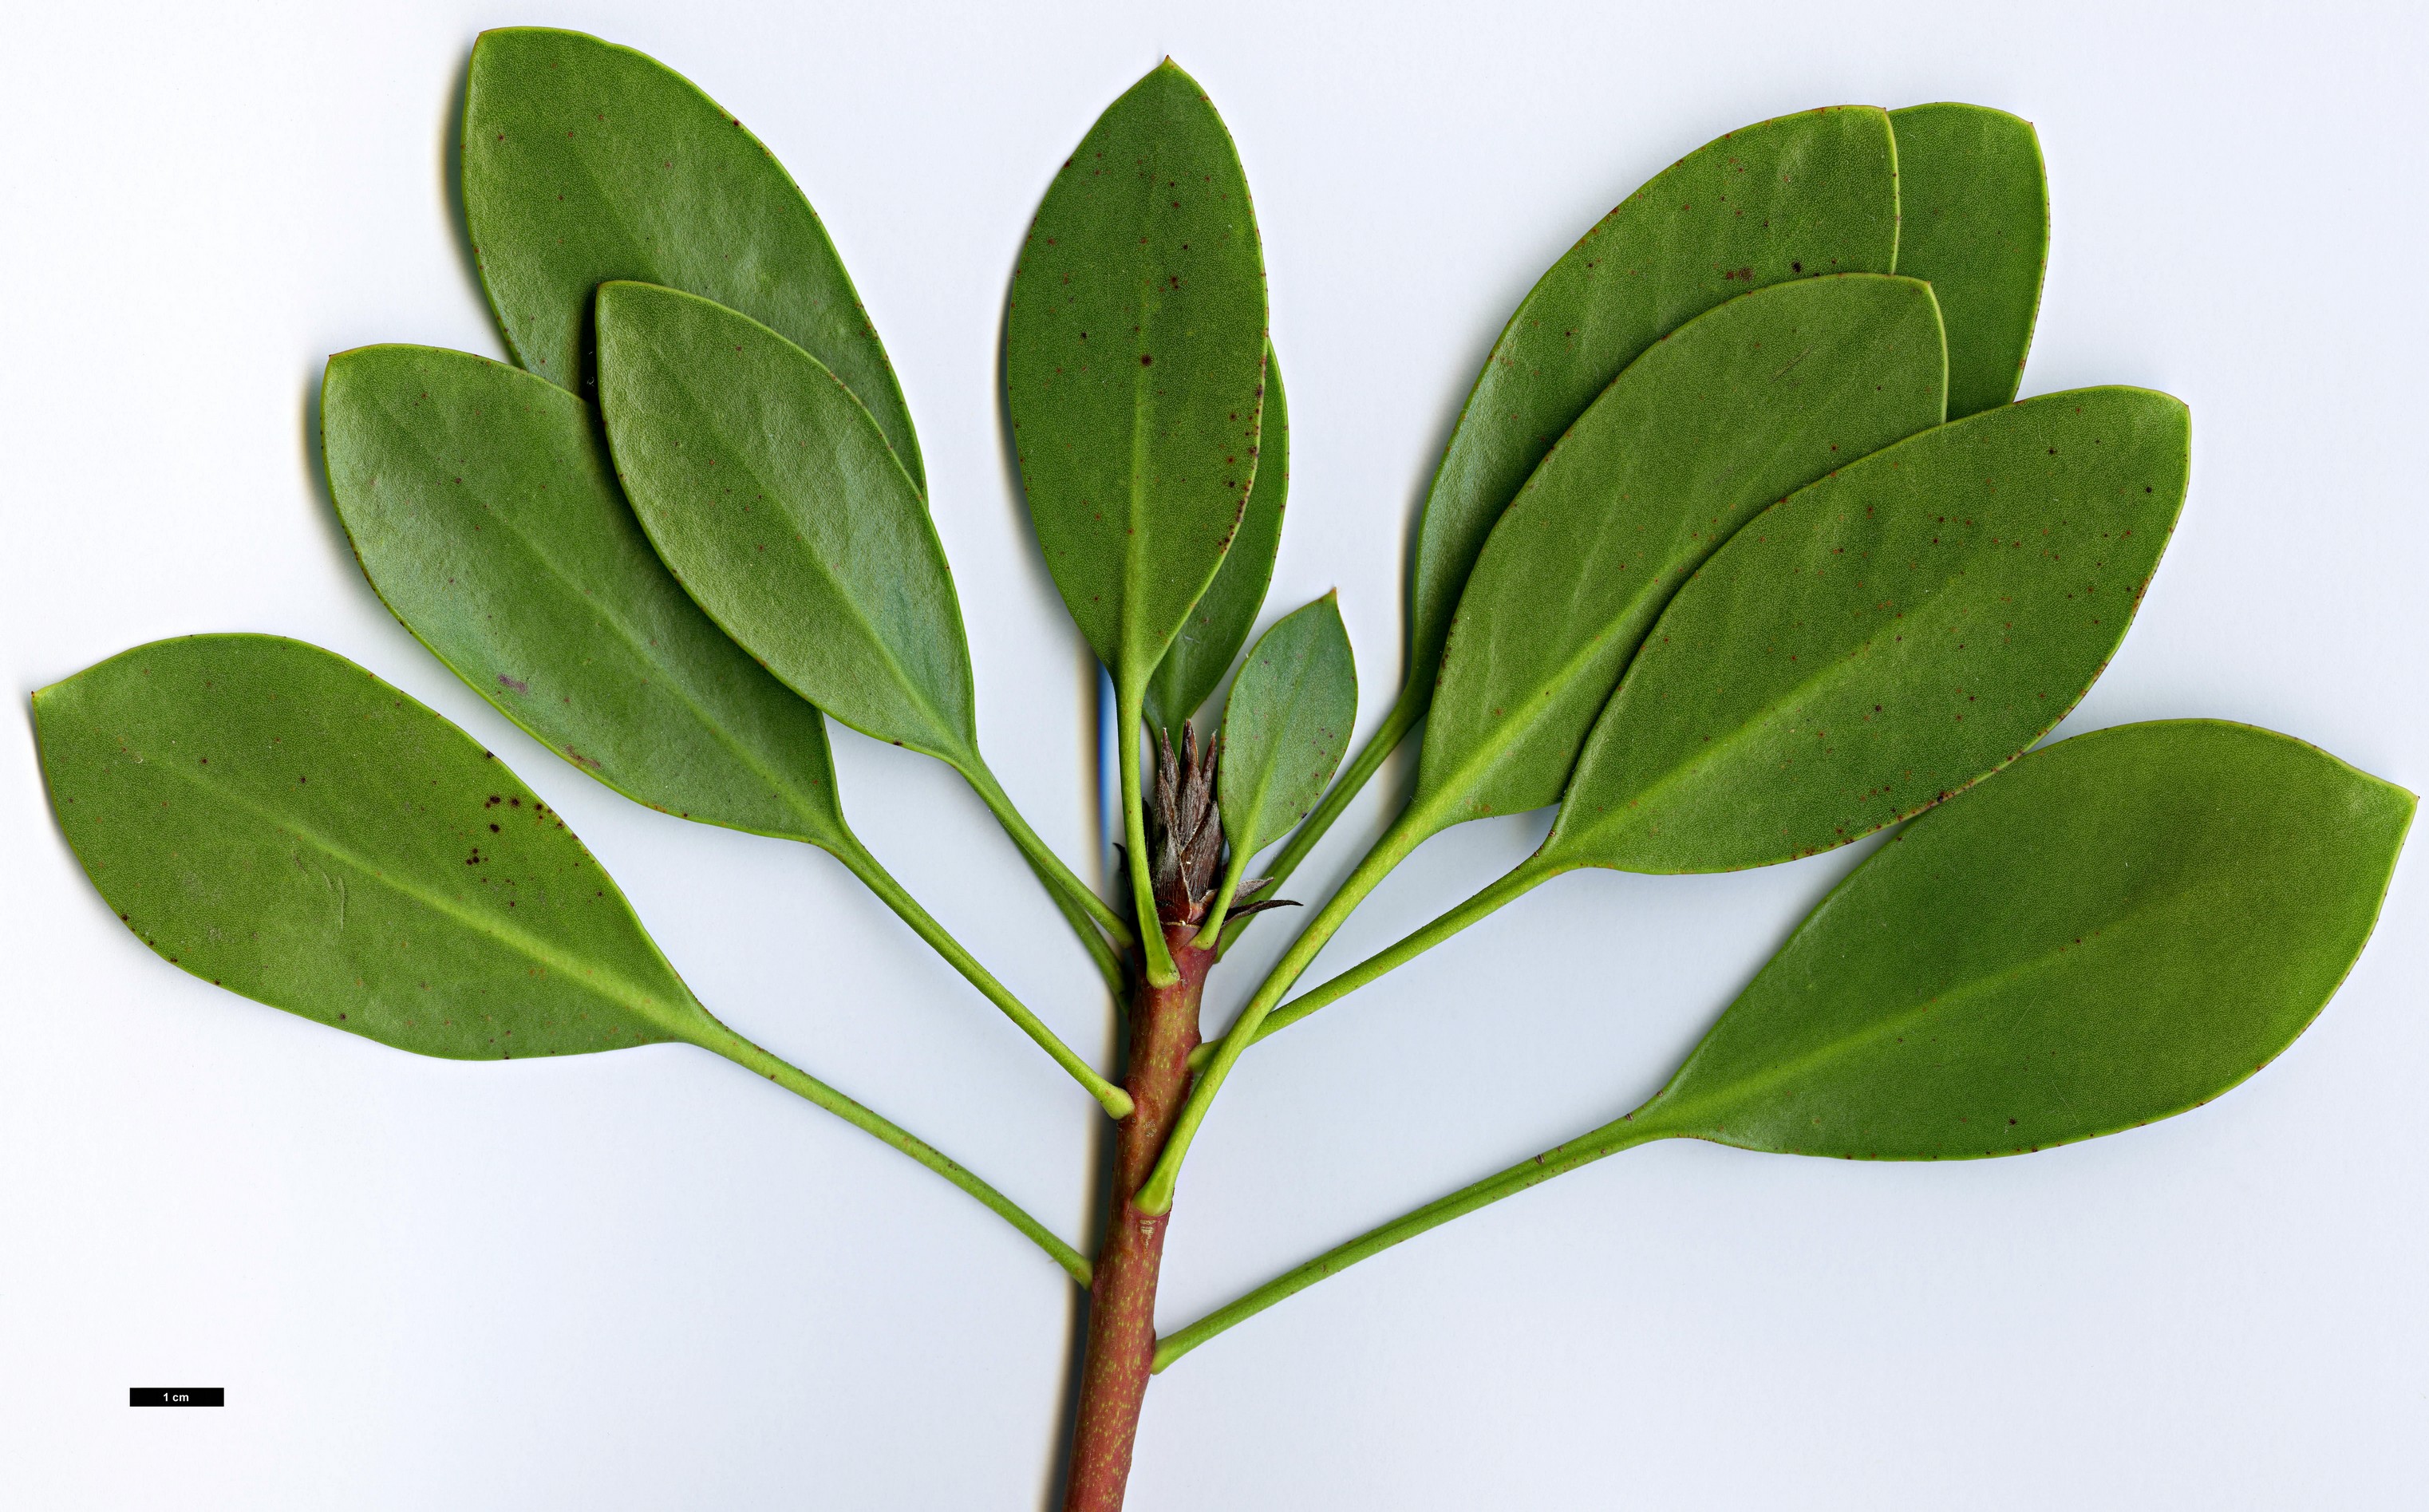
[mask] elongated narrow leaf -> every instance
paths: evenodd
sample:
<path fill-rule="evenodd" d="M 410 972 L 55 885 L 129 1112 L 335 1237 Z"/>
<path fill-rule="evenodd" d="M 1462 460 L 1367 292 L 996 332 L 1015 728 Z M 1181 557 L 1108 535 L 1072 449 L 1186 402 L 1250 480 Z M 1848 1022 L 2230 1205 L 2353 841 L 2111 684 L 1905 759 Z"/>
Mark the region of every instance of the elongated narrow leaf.
<path fill-rule="evenodd" d="M 1268 345 L 1265 391 L 1261 422 L 1258 468 L 1238 530 L 1215 575 L 1173 640 L 1145 691 L 1144 709 L 1150 727 L 1174 731 L 1206 701 L 1245 646 L 1264 602 L 1279 548 L 1288 488 L 1288 414 L 1282 382 Z"/>
<path fill-rule="evenodd" d="M 1979 106 L 1942 102 L 1891 112 L 1896 140 L 1901 222 L 1895 271 L 1932 283 L 1949 333 L 1949 418 L 1954 420 L 2014 399 L 2034 330 L 2046 262 L 2048 222 L 2046 180 L 2037 135 L 2029 122 Z"/>
<path fill-rule="evenodd" d="M 817 711 L 758 666 L 702 614 L 652 551 L 617 485 L 589 405 L 540 378 L 471 354 L 420 347 L 384 345 L 332 357 L 322 387 L 323 454 L 335 501 L 367 575 L 397 617 L 474 689 L 543 743 L 621 793 L 682 816 L 832 847 L 851 843 L 838 807 L 823 723 Z"/>
<path fill-rule="evenodd" d="M 1312 809 L 1341 761 L 1357 710 L 1357 685 L 1352 652 L 1333 594 L 1329 593 L 1280 621 L 1257 640 L 1226 701 L 1220 786 L 1221 815 L 1236 872 L 1252 854 L 1280 839 Z"/>
<path fill-rule="evenodd" d="M 2179 512 L 2189 473 L 2189 414 L 2177 400 L 2147 390 L 2108 386 L 2045 396 L 1942 426 L 1867 457 L 1785 500 L 1743 528 L 1673 599 L 1595 725 L 1540 863 L 1548 871 L 1590 864 L 1646 872 L 1719 871 L 1771 863 L 1839 846 L 1942 800 L 2030 748 L 2083 695 L 2121 641 Z"/>
<path fill-rule="evenodd" d="M 594 289 L 620 278 L 660 284 L 700 294 L 761 320 L 818 357 L 866 404 L 917 486 L 925 479 L 911 419 L 885 352 L 818 215 L 770 152 L 725 110 L 686 79 L 643 54 L 579 33 L 537 27 L 486 31 L 474 46 L 465 103 L 462 193 L 483 282 L 511 350 L 520 365 L 577 392 L 593 392 L 587 366 Z"/>
<path fill-rule="evenodd" d="M 1852 1158 L 1938 1159 L 2007 1155 L 2102 1135 L 2185 1111 L 2234 1087 L 2282 1051 L 2322 1009 L 2368 939 L 2416 804 L 2413 796 L 2282 734 L 2216 721 L 2176 721 L 2109 729 L 2057 744 L 1910 825 L 1826 897 L 1710 1031 L 1667 1087 L 1631 1123 L 1760 1150 Z"/>
<path fill-rule="evenodd" d="M 1145 684 L 1223 561 L 1256 475 L 1267 316 L 1261 248 L 1247 183 L 1227 128 L 1197 83 L 1167 59 L 1106 109 L 1049 185 L 1015 271 L 1005 338 L 1005 388 L 1024 488 L 1048 565 L 1077 625 L 1123 688 Z"/>
<path fill-rule="evenodd" d="M 1558 801 L 1589 729 L 1657 614 L 1687 575 L 1758 511 L 1839 467 L 1941 421 L 1943 364 L 1939 318 L 1927 285 L 1874 273 L 1785 283 L 1729 302 L 1684 325 L 1623 370 L 1547 456 L 1497 524 L 1462 599 L 1429 719 L 1413 808 L 1427 831 L 1483 814 L 1522 811 Z"/>
<path fill-rule="evenodd" d="M 1842 106 L 1768 121 L 1722 136 L 1655 176 L 1611 212 L 1545 274 L 1512 315 L 1480 372 L 1427 494 L 1410 605 L 1410 684 L 1429 688 L 1464 583 L 1497 518 L 1554 443 L 1615 376 L 1658 338 L 1729 298 L 1776 282 L 1833 272 L 1892 272 L 1897 242 L 1898 182 L 1889 117 L 1877 108 Z"/>
<path fill-rule="evenodd" d="M 959 764 L 974 763 L 973 691 L 966 640 L 950 572 L 922 499 L 863 406 L 818 361 L 766 326 L 705 300 L 652 285 L 611 282 L 599 292 L 602 396 L 616 468 L 644 530 L 684 587 L 722 628 L 790 687 L 853 729 Z"/>
<path fill-rule="evenodd" d="M 46 780 L 62 830 L 102 895 L 136 935 L 182 970 L 270 1005 L 405 1050 L 460 1060 L 578 1053 L 671 1040 L 697 1043 L 715 1027 L 638 924 L 617 887 L 552 810 L 459 729 L 353 664 L 305 643 L 256 635 L 202 635 L 136 648 L 35 694 L 35 721 Z"/>

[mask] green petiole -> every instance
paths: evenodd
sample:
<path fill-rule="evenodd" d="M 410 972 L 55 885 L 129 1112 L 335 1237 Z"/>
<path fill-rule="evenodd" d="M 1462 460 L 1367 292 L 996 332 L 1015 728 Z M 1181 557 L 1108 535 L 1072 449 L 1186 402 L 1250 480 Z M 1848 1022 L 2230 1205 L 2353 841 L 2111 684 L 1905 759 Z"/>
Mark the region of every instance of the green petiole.
<path fill-rule="evenodd" d="M 1099 1074 L 979 962 L 856 841 L 851 846 L 834 849 L 834 856 L 933 948 L 1096 1098 L 1110 1116 L 1119 1121 L 1133 1110 L 1130 1094 Z"/>
<path fill-rule="evenodd" d="M 1434 1227 L 1611 1154 L 1676 1134 L 1631 1124 L 1631 1114 L 1467 1187 L 1363 1234 L 1268 1282 L 1157 1342 L 1151 1369 L 1158 1372 L 1212 1338 L 1321 1280 Z"/>
<path fill-rule="evenodd" d="M 1082 1288 L 1090 1284 L 1092 1269 L 1084 1257 L 983 1179 L 890 1121 L 703 1014 L 708 1027 L 693 1036 L 693 1043 L 770 1080 L 875 1138 L 939 1175 L 1003 1219 L 1044 1252 Z"/>

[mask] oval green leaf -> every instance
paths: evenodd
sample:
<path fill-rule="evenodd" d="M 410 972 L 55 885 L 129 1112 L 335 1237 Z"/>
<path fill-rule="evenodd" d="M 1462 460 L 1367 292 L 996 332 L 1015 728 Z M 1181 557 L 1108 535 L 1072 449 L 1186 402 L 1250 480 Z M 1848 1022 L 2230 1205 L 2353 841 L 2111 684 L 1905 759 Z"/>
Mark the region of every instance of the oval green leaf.
<path fill-rule="evenodd" d="M 466 353 L 382 345 L 333 356 L 322 386 L 323 456 L 337 507 L 371 583 L 411 633 L 511 720 L 618 792 L 680 816 L 834 848 L 853 846 L 838 807 L 825 731 L 818 712 L 769 675 L 703 615 L 653 553 L 618 487 L 589 405 L 543 379 Z"/>
<path fill-rule="evenodd" d="M 1411 815 L 1427 833 L 1462 820 L 1557 802 L 1589 730 L 1657 614 L 1690 573 L 1756 513 L 1838 467 L 1942 421 L 1943 359 L 1939 318 L 1927 285 L 1872 273 L 1785 283 L 1724 304 L 1662 339 L 1616 377 L 1549 454 L 1499 519 L 1461 600 L 1428 723 Z"/>
<path fill-rule="evenodd" d="M 1150 726 L 1168 732 L 1179 729 L 1211 696 L 1247 642 L 1262 607 L 1278 553 L 1288 488 L 1288 415 L 1283 386 L 1269 344 L 1266 356 L 1266 386 L 1261 419 L 1258 468 L 1237 532 L 1219 568 L 1171 643 L 1144 692 L 1144 711 Z"/>
<path fill-rule="evenodd" d="M 1772 863 L 1840 846 L 1944 799 L 2028 749 L 2081 698 L 2121 641 L 2180 510 L 2189 474 L 2189 417 L 2182 403 L 2151 390 L 2107 386 L 2044 396 L 1943 425 L 1866 457 L 1790 497 L 1749 522 L 1680 589 L 1642 647 L 1591 734 L 1552 833 L 1529 869 L 1539 875 L 1587 865 L 1644 872 L 1721 871 Z"/>
<path fill-rule="evenodd" d="M 1267 313 L 1261 248 L 1246 180 L 1229 132 L 1196 81 L 1166 59 L 1106 109 L 1049 185 L 1015 271 L 1005 334 L 1005 390 L 1024 489 L 1048 566 L 1076 623 L 1121 688 L 1134 698 L 1224 560 L 1257 472 Z"/>
<path fill-rule="evenodd" d="M 1663 1092 L 1630 1118 L 1637 1126 L 1768 1151 L 1869 1159 L 1949 1159 L 2008 1155 L 2107 1134 L 2187 1110 L 2233 1088 L 2282 1051 L 2322 1010 L 2367 942 L 2416 804 L 2413 796 L 2288 736 L 2217 721 L 2176 721 L 2109 729 L 2057 744 L 1908 827 L 1827 896 L 1712 1028 Z"/>
<path fill-rule="evenodd" d="M 481 277 L 510 350 L 522 366 L 571 390 L 594 392 L 586 359 L 594 289 L 611 279 L 657 283 L 701 295 L 763 321 L 816 356 L 866 404 L 917 487 L 925 475 L 909 413 L 886 353 L 818 217 L 774 156 L 733 117 L 684 77 L 640 53 L 578 33 L 537 27 L 485 31 L 474 45 L 466 90 L 462 197 Z"/>
<path fill-rule="evenodd" d="M 1840 106 L 1762 122 L 1709 142 L 1651 179 L 1604 218 L 1544 275 L 1512 315 L 1484 364 L 1429 489 L 1421 521 L 1410 607 L 1409 685 L 1429 690 L 1463 585 L 1499 515 L 1557 440 L 1623 369 L 1663 335 L 1734 296 L 1777 282 L 1832 272 L 1892 272 L 1899 236 L 1896 159 L 1888 115 L 1875 107 Z"/>
<path fill-rule="evenodd" d="M 1281 838 L 1314 806 L 1341 760 L 1357 712 L 1357 685 L 1352 650 L 1331 592 L 1279 621 L 1260 638 L 1235 679 L 1225 707 L 1220 790 L 1221 817 L 1234 873 L 1244 868 L 1249 856 Z"/>
<path fill-rule="evenodd" d="M 603 404 L 615 465 L 642 527 L 676 578 L 717 623 L 797 693 L 855 730 L 967 767 L 977 764 L 971 675 L 958 601 L 944 552 L 921 497 L 862 403 L 813 356 L 761 323 L 694 295 L 645 284 L 620 282 L 603 285 L 598 297 Z"/>
<path fill-rule="evenodd" d="M 2018 391 L 2036 320 L 2046 264 L 2048 216 L 2046 179 L 2037 135 L 2031 123 L 2002 111 L 1965 104 L 1939 103 L 1893 111 L 1901 216 L 1896 272 L 1932 283 L 1946 322 L 1949 362 L 1948 417 L 1953 420 L 2010 401 Z"/>
<path fill-rule="evenodd" d="M 649 938 L 611 879 L 555 814 L 487 751 L 438 715 L 349 662 L 302 642 L 259 635 L 204 635 L 140 646 L 36 693 L 33 709 L 43 770 L 62 830 L 98 890 L 136 936 L 180 969 L 258 1001 L 401 1049 L 458 1060 L 592 1052 L 659 1042 L 704 1043 L 716 1027 Z"/>

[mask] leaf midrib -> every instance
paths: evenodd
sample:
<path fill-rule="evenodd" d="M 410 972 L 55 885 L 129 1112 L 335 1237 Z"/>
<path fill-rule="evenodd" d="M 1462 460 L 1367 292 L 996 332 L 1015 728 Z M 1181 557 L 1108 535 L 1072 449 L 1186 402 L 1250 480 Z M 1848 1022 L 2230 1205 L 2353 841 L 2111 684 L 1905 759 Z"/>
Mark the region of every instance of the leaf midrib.
<path fill-rule="evenodd" d="M 889 641 L 865 611 L 858 597 L 810 547 L 788 489 L 774 484 L 743 460 L 746 453 L 714 420 L 714 411 L 685 378 L 681 364 L 668 363 L 662 367 L 696 414 L 707 422 L 702 428 L 718 438 L 729 454 L 728 465 L 748 475 L 763 497 L 779 501 L 795 536 L 796 555 L 804 560 L 834 599 L 845 607 L 864 644 L 874 648 L 879 661 L 917 711 L 925 716 L 933 731 L 955 731 L 917 681 L 909 676 Z M 901 743 L 964 769 L 976 757 L 969 741 L 927 744 L 904 739 Z M 899 737 L 867 729 L 804 694 L 806 701 L 872 738 L 894 742 Z M 817 375 L 835 385 L 852 403 L 859 403 L 847 387 L 819 363 Z M 888 448 L 888 460 L 901 467 Z M 815 365 L 817 358 L 801 352 Z"/>
<path fill-rule="evenodd" d="M 611 970 L 566 954 L 538 937 L 466 908 L 449 898 L 393 876 L 316 829 L 169 761 L 144 763 L 171 773 L 203 794 L 305 841 L 324 855 L 402 896 L 488 938 L 682 1039 L 686 1039 L 663 1000 Z"/>
<path fill-rule="evenodd" d="M 1848 650 L 1834 655 L 1815 670 L 1785 685 L 1778 695 L 1743 715 L 1722 736 L 1689 749 L 1687 757 L 1652 781 L 1638 786 L 1624 808 L 1604 807 L 1595 823 L 1558 849 L 1564 850 L 1590 848 L 1610 825 L 1622 824 L 1627 814 L 1665 794 L 1719 762 L 1727 754 L 1756 736 L 1776 715 L 1806 699 L 1809 691 L 1849 676 L 1862 658 L 1859 654 L 1876 644 L 1877 631 Z M 1937 584 L 1912 600 L 1917 608 L 1938 605 L 1964 572 L 1952 570 Z M 1614 702 L 1627 692 L 1624 683 L 1613 695 Z M 1578 861 L 1578 865 L 1604 864 L 1595 861 Z"/>
<path fill-rule="evenodd" d="M 1728 1082 L 1710 1093 L 1661 1108 L 1656 1116 L 1670 1122 L 1696 1118 L 1702 1110 L 1756 1096 L 1805 1073 L 1872 1045 L 1936 1011 L 1956 1008 L 1986 994 L 2013 987 L 2058 968 L 2067 951 L 2087 952 L 2094 946 L 2076 943 L 2070 937 L 1995 974 L 1977 977 L 1946 989 L 1929 999 L 1886 1016 L 1754 1075 Z M 2090 939 L 2105 946 L 2116 945 L 2126 931 L 2146 926 L 2158 906 L 2146 901 L 2121 913 Z"/>
<path fill-rule="evenodd" d="M 603 599 L 585 591 L 512 517 L 491 509 L 489 513 L 552 579 L 565 587 L 595 622 L 605 625 L 640 663 L 660 675 L 660 686 L 668 688 L 702 727 L 751 771 L 757 774 L 785 797 L 787 806 L 813 829 L 823 833 L 825 815 L 802 802 L 798 789 L 782 772 L 760 761 L 753 750 L 710 713 L 692 694 L 683 671 L 653 654 L 647 637 L 610 609 Z M 544 741 L 549 737 L 532 726 L 513 705 L 492 699 L 516 723 Z M 803 699 L 815 718 L 820 715 L 817 705 Z M 787 688 L 787 697 L 801 697 Z"/>
<path fill-rule="evenodd" d="M 1267 802 L 1281 765 L 1284 744 L 1269 723 L 1266 759 L 1255 769 L 1258 776 L 1250 796 L 1249 810 L 1255 829 L 1237 849 L 1249 856 L 1281 836 L 1264 834 Z M 1283 711 L 1296 711 L 1300 705 L 1313 673 L 1315 647 L 1313 643 L 1300 648 L 1296 673 L 1290 684 L 1290 697 L 1277 707 Z M 1284 829 L 1297 820 L 1285 820 Z"/>
<path fill-rule="evenodd" d="M 491 506 L 487 512 L 554 579 L 565 587 L 594 621 L 607 625 L 641 663 L 660 674 L 663 686 L 669 688 L 699 723 L 751 770 L 761 775 L 812 830 L 824 833 L 826 815 L 801 801 L 797 788 L 785 776 L 757 760 L 753 751 L 717 719 L 692 696 L 683 672 L 654 655 L 648 637 L 612 612 L 603 600 L 584 590 L 513 517 Z M 517 707 L 493 698 L 489 700 L 515 723 L 547 744 L 550 737 L 522 716 Z M 586 423 L 593 418 L 589 406 L 575 396 L 569 396 L 582 407 Z M 409 438 L 413 434 L 410 427 L 397 425 L 398 432 Z M 484 498 L 494 501 L 496 496 L 484 488 Z M 802 699 L 817 716 L 818 707 Z M 787 688 L 787 696 L 800 697 Z"/>

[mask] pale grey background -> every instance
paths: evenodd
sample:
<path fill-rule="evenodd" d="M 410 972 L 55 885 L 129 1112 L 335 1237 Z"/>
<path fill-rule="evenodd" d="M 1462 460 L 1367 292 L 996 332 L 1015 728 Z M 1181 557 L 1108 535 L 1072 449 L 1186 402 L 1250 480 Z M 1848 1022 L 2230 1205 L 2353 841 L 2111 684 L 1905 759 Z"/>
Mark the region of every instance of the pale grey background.
<path fill-rule="evenodd" d="M 2413 788 L 2429 785 L 2421 481 L 2424 27 L 2405 8 L 1735 4 L 972 6 L 666 3 L 36 7 L 19 0 L 0 43 L 0 509 L 6 509 L 0 829 L 0 1501 L 25 1508 L 1033 1508 L 1045 1494 L 1075 1302 L 1059 1274 L 986 1213 L 867 1139 L 723 1063 L 685 1048 L 496 1066 L 412 1059 L 211 990 L 143 951 L 101 907 L 47 819 L 23 696 L 130 644 L 189 631 L 279 631 L 349 654 L 471 729 L 568 815 L 716 1011 L 956 1151 L 1068 1234 L 1083 1227 L 1092 1105 L 818 854 L 648 814 L 590 783 L 495 715 L 394 625 L 358 576 L 319 485 L 307 409 L 325 353 L 383 339 L 501 351 L 465 261 L 444 176 L 464 50 L 485 25 L 566 24 L 639 46 L 698 80 L 781 154 L 824 215 L 888 344 L 916 414 L 974 644 L 986 748 L 1038 828 L 1076 858 L 1093 845 L 1090 691 L 1004 468 L 993 375 L 1008 266 L 1046 180 L 1101 107 L 1167 51 L 1198 74 L 1230 120 L 1257 194 L 1297 424 L 1276 612 L 1337 584 L 1376 720 L 1397 676 L 1400 539 L 1454 411 L 1500 321 L 1542 268 L 1646 174 L 1730 126 L 1826 102 L 1984 101 L 2039 123 L 2055 192 L 2055 251 L 2027 392 L 2111 380 L 2171 389 L 2194 407 L 2196 479 L 2182 528 L 2122 655 L 2067 728 L 2206 714 L 2280 728 Z M 2374 945 L 2316 1029 L 2246 1088 L 2164 1126 L 2019 1160 L 1933 1166 L 1814 1163 L 1682 1143 L 1634 1152 L 1401 1248 L 1213 1343 L 1157 1383 L 1139 1448 L 1137 1507 L 2371 1507 L 2419 1504 L 2429 1399 L 2422 868 L 2403 867 Z M 1197 1146 L 1165 1272 L 1168 1326 L 1352 1232 L 1631 1106 L 1853 855 L 1742 876 L 1569 879 L 1256 1055 Z M 837 732 L 853 822 L 914 889 L 1080 1044 L 1102 1045 L 1109 1018 L 1086 968 L 976 802 L 937 764 Z M 1530 846 L 1541 817 L 1471 826 L 1431 845 L 1355 921 L 1334 961 L 1392 939 Z M 224 1384 L 224 1411 L 130 1412 L 135 1384 Z M 1309 876 L 1336 875 L 1379 818 L 1372 794 Z"/>

